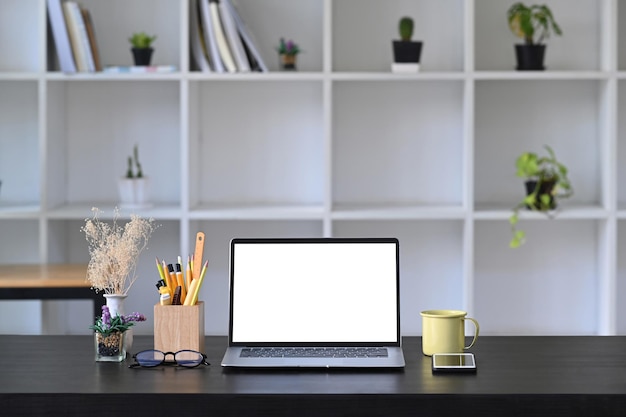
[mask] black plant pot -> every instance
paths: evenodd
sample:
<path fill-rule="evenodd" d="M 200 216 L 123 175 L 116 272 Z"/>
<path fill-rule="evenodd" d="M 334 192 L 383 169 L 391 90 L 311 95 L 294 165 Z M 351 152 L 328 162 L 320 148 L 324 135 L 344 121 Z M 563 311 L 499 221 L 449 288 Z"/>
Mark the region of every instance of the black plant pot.
<path fill-rule="evenodd" d="M 139 66 L 149 66 L 151 61 L 152 54 L 154 50 L 153 48 L 131 48 L 134 60 L 134 65 Z"/>
<path fill-rule="evenodd" d="M 517 63 L 517 70 L 545 70 L 544 61 L 546 45 L 542 44 L 529 45 L 527 44 L 516 44 L 515 48 Z"/>
<path fill-rule="evenodd" d="M 557 205 L 556 200 L 552 197 L 552 192 L 556 184 L 556 181 L 543 181 L 539 187 L 538 196 L 544 194 L 550 194 L 549 209 L 552 210 L 556 209 Z M 532 180 L 525 182 L 525 186 L 527 195 L 532 194 L 535 190 L 537 186 L 538 181 Z M 542 210 L 540 203 L 536 202 L 532 207 L 528 205 L 526 207 L 529 209 Z"/>
<path fill-rule="evenodd" d="M 399 63 L 419 63 L 421 54 L 422 46 L 422 41 L 410 41 L 392 40 L 393 50 L 394 62 Z"/>

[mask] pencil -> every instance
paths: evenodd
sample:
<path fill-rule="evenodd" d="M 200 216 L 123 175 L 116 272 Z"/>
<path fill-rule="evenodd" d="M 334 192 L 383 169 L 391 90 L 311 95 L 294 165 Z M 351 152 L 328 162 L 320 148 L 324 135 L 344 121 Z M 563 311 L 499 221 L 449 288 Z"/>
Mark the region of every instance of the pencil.
<path fill-rule="evenodd" d="M 204 278 L 205 277 L 208 265 L 208 260 L 206 260 L 202 268 L 200 275 L 200 277 L 191 284 L 195 284 L 193 291 L 191 303 L 188 305 L 194 305 L 197 303 L 198 299 L 199 292 L 203 282 Z"/>

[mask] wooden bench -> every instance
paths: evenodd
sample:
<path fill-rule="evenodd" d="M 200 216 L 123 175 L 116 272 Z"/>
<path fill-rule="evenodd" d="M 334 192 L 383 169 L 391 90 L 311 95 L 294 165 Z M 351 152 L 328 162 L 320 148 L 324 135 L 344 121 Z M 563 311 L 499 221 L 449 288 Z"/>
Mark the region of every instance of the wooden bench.
<path fill-rule="evenodd" d="M 103 295 L 92 290 L 90 284 L 86 279 L 87 266 L 76 264 L 57 264 L 53 265 L 0 265 L 0 300 L 63 300 L 86 299 L 93 301 L 93 317 L 101 316 L 101 306 L 106 303 Z"/>

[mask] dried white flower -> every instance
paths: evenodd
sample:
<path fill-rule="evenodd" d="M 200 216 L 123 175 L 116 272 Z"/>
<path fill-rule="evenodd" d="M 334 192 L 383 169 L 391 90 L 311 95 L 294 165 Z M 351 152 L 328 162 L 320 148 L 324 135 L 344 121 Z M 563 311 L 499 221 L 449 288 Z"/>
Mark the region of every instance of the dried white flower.
<path fill-rule="evenodd" d="M 102 291 L 108 294 L 127 294 L 132 285 L 137 278 L 136 271 L 137 261 L 141 253 L 146 247 L 151 234 L 158 226 L 154 224 L 154 218 L 144 219 L 132 213 L 131 220 L 124 227 L 120 227 L 117 222 L 120 216 L 119 209 L 115 207 L 112 225 L 99 220 L 100 209 L 92 207 L 93 217 L 85 220 L 85 224 L 81 229 L 85 234 L 89 246 L 90 260 L 87 271 L 87 278 L 95 292 Z"/>

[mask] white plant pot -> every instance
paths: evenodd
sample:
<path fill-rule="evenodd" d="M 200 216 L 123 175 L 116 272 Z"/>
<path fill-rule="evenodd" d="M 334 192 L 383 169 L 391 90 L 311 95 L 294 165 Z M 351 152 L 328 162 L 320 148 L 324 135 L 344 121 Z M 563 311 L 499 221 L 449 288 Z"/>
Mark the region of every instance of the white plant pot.
<path fill-rule="evenodd" d="M 145 177 L 141 178 L 119 178 L 118 186 L 120 202 L 120 208 L 143 208 L 150 207 L 149 198 L 149 189 L 150 183 L 149 178 Z"/>
<path fill-rule="evenodd" d="M 103 294 L 106 300 L 106 304 L 109 309 L 110 314 L 113 319 L 116 315 L 125 316 L 125 301 L 128 295 L 116 294 Z M 125 353 L 130 353 L 133 345 L 134 337 L 132 330 L 133 329 L 129 329 L 124 332 L 124 349 L 123 349 Z"/>

